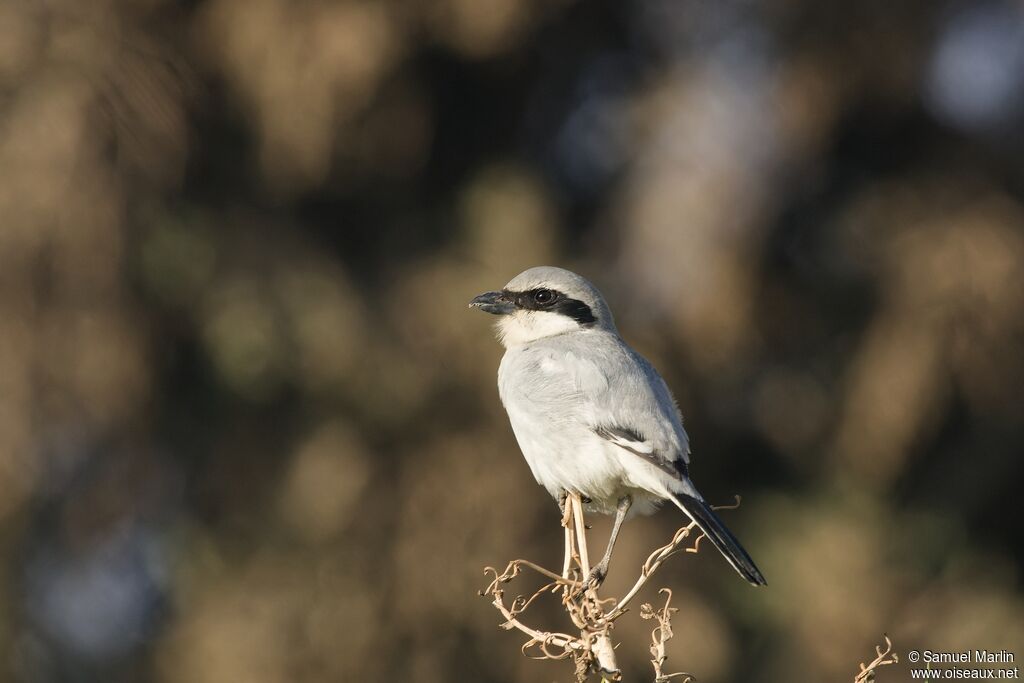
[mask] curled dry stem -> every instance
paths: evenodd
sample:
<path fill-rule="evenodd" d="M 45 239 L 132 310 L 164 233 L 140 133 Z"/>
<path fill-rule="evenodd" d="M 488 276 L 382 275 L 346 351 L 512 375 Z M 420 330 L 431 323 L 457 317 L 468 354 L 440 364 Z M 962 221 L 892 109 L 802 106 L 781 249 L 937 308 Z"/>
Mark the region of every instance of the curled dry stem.
<path fill-rule="evenodd" d="M 523 654 L 534 659 L 559 660 L 573 658 L 577 683 L 584 683 L 591 673 L 598 673 L 604 681 L 621 681 L 611 634 L 615 621 L 628 611 L 628 605 L 667 559 L 680 552 L 698 552 L 701 533 L 688 543 L 697 526 L 693 523 L 678 529 L 668 543 L 652 552 L 641 567 L 639 576 L 629 591 L 621 598 L 599 598 L 597 584 L 586 580 L 591 571 L 583 513 L 583 503 L 579 494 L 571 493 L 563 500 L 564 555 L 561 574 L 522 559 L 512 560 L 502 572 L 488 566 L 484 572 L 493 578 L 480 595 L 491 598 L 493 606 L 503 615 L 502 629 L 521 631 L 528 638 L 522 647 Z M 677 610 L 670 607 L 671 591 L 661 589 L 667 596 L 664 606 L 656 611 L 647 604 L 640 609 L 644 619 L 656 619 L 658 624 L 653 631 L 651 651 L 656 683 L 678 678 L 688 681 L 692 676 L 684 673 L 663 674 L 661 668 L 667 658 L 665 644 L 672 636 L 670 617 Z M 541 595 L 560 594 L 562 605 L 578 633 L 574 634 L 536 629 L 520 619 Z M 548 580 L 539 589 L 506 602 L 504 586 L 519 576 L 525 570 L 531 570 Z M 735 505 L 722 507 L 737 508 L 741 500 L 737 496 Z"/>
<path fill-rule="evenodd" d="M 650 603 L 645 603 L 641 606 L 640 615 L 644 620 L 654 619 L 657 623 L 651 634 L 652 642 L 650 649 L 655 676 L 655 683 L 662 683 L 677 678 L 682 679 L 684 683 L 688 683 L 694 679 L 690 673 L 680 672 L 667 674 L 663 672 L 663 667 L 668 658 L 666 650 L 666 644 L 673 636 L 670 616 L 679 609 L 670 607 L 672 592 L 669 588 L 661 588 L 658 593 L 666 595 L 665 603 L 660 609 L 655 610 Z"/>
<path fill-rule="evenodd" d="M 854 677 L 854 683 L 871 683 L 875 678 L 875 671 L 879 667 L 898 663 L 898 655 L 892 651 L 892 643 L 887 634 L 883 634 L 886 645 L 884 652 L 880 646 L 875 646 L 876 654 L 876 658 L 869 664 L 860 663 L 860 672 Z"/>

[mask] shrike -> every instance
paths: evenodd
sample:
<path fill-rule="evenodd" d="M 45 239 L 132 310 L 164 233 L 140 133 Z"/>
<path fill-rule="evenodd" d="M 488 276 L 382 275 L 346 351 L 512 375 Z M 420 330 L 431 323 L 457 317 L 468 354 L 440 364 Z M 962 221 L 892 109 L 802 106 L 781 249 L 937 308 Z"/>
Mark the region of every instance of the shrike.
<path fill-rule="evenodd" d="M 586 278 L 557 267 L 534 267 L 513 278 L 502 290 L 476 296 L 469 305 L 499 316 L 498 335 L 506 350 L 497 373 L 499 393 L 520 447 L 536 480 L 561 502 L 568 491 L 582 495 L 588 511 L 616 515 L 606 552 L 589 578 L 600 582 L 605 576 L 618 532 L 628 513 L 648 514 L 667 499 L 683 510 L 745 580 L 757 586 L 767 582 L 746 551 L 702 497 L 689 478 L 689 443 L 678 409 L 666 385 L 654 368 L 619 337 L 612 315 L 599 291 Z"/>

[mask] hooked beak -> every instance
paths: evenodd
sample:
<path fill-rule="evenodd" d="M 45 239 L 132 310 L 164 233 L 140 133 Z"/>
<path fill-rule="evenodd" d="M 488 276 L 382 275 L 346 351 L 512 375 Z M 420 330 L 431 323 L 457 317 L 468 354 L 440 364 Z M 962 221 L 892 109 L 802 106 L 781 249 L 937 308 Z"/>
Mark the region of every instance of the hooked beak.
<path fill-rule="evenodd" d="M 497 315 L 501 315 L 508 314 L 514 311 L 516 307 L 512 299 L 501 291 L 493 291 L 481 294 L 473 298 L 469 304 L 470 308 L 478 308 L 485 312 Z"/>

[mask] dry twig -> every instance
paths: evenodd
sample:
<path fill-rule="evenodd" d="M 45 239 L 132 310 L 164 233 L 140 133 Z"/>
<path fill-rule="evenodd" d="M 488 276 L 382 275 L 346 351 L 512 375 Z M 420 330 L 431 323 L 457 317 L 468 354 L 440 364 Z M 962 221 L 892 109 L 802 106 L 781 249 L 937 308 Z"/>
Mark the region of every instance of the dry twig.
<path fill-rule="evenodd" d="M 860 663 L 860 672 L 854 677 L 854 683 L 872 683 L 875 678 L 875 670 L 879 667 L 898 663 L 898 657 L 896 653 L 892 652 L 892 644 L 890 638 L 885 634 L 883 634 L 887 648 L 883 651 L 881 647 L 876 645 L 876 658 L 869 664 Z"/>
<path fill-rule="evenodd" d="M 501 626 L 508 630 L 518 630 L 528 637 L 521 650 L 530 658 L 558 660 L 573 658 L 577 683 L 584 683 L 591 673 L 598 673 L 604 681 L 621 681 L 621 672 L 617 664 L 611 633 L 615 621 L 628 611 L 628 605 L 659 567 L 670 557 L 681 551 L 697 552 L 702 535 L 698 534 L 690 546 L 684 543 L 696 529 L 694 524 L 680 528 L 668 543 L 652 552 L 646 560 L 634 585 L 622 598 L 600 598 L 595 584 L 586 580 L 590 570 L 582 502 L 579 494 L 570 494 L 566 499 L 562 524 L 564 528 L 564 557 L 561 574 L 556 573 L 523 559 L 513 560 L 501 574 L 494 567 L 486 567 L 485 573 L 492 576 L 492 582 L 479 594 L 492 599 L 492 603 L 505 619 Z M 661 669 L 666 659 L 665 644 L 672 636 L 670 619 L 676 609 L 668 607 L 672 592 L 663 589 L 668 595 L 664 607 L 656 611 L 647 604 L 641 608 L 641 617 L 657 619 L 658 624 L 652 632 L 652 654 L 656 683 L 663 683 L 675 678 L 691 681 L 692 676 L 682 673 L 664 674 Z M 534 628 L 520 620 L 523 614 L 541 595 L 560 594 L 562 605 L 578 633 L 555 632 Z M 546 578 L 548 582 L 528 595 L 517 595 L 510 603 L 506 603 L 504 586 L 519 576 L 523 569 L 528 569 Z M 737 495 L 736 504 L 729 508 L 738 507 L 740 500 Z"/>
<path fill-rule="evenodd" d="M 641 607 L 640 617 L 646 620 L 653 619 L 657 620 L 657 625 L 652 631 L 652 644 L 650 650 L 653 658 L 651 661 L 654 668 L 655 678 L 655 683 L 664 683 L 674 678 L 680 678 L 685 683 L 689 683 L 694 680 L 692 675 L 684 672 L 679 672 L 668 674 L 663 673 L 663 667 L 668 658 L 665 645 L 667 641 L 673 637 L 671 625 L 671 615 L 678 610 L 669 606 L 672 596 L 672 591 L 666 587 L 659 590 L 659 594 L 666 594 L 665 605 L 660 609 L 655 611 L 650 603 L 644 603 Z"/>

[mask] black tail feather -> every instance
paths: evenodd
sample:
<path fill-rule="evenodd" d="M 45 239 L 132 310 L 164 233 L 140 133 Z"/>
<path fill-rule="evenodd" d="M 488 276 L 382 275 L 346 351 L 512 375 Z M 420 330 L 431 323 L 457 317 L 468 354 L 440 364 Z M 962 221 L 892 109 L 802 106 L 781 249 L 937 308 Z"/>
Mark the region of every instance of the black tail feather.
<path fill-rule="evenodd" d="M 710 506 L 706 502 L 683 493 L 675 493 L 674 501 L 697 525 L 708 539 L 730 563 L 745 580 L 754 585 L 765 586 L 767 582 L 748 554 Z"/>

